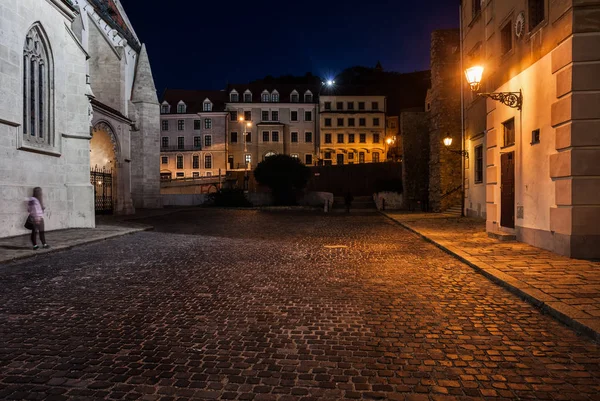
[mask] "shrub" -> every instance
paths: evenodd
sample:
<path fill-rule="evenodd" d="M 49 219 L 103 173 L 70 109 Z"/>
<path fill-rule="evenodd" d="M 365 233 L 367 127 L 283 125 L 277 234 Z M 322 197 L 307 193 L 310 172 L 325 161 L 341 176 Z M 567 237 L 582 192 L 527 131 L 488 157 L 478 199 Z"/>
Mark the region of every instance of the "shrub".
<path fill-rule="evenodd" d="M 207 204 L 211 206 L 222 207 L 251 207 L 252 205 L 245 196 L 243 189 L 235 189 L 225 188 L 213 193 L 209 194 L 208 197 Z"/>
<path fill-rule="evenodd" d="M 296 204 L 296 192 L 300 191 L 305 188 L 310 176 L 310 169 L 300 162 L 298 158 L 294 158 L 286 155 L 275 155 L 265 158 L 265 160 L 258 164 L 254 172 L 254 176 L 259 183 L 270 188 L 272 192 L 274 203 L 277 205 L 291 205 Z"/>

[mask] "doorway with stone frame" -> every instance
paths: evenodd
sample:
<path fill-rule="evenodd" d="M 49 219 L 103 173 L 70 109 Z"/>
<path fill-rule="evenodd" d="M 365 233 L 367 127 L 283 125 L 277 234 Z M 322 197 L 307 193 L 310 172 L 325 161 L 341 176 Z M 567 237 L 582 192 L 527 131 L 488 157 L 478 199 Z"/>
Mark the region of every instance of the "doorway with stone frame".
<path fill-rule="evenodd" d="M 107 121 L 100 121 L 93 126 L 92 135 L 90 142 L 90 173 L 93 180 L 95 204 L 95 208 L 96 214 L 113 214 L 117 203 L 118 179 L 117 165 L 120 155 L 118 140 L 112 127 Z"/>

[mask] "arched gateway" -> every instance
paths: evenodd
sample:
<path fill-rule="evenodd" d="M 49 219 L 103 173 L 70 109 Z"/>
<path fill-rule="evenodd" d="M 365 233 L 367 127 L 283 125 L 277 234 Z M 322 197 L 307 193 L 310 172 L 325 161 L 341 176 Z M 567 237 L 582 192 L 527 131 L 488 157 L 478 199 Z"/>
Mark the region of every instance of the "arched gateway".
<path fill-rule="evenodd" d="M 112 214 L 114 210 L 117 197 L 117 165 L 120 155 L 119 142 L 111 125 L 103 120 L 94 125 L 92 132 L 92 137 L 90 143 L 90 181 L 94 188 L 94 192 L 95 208 L 96 214 Z"/>

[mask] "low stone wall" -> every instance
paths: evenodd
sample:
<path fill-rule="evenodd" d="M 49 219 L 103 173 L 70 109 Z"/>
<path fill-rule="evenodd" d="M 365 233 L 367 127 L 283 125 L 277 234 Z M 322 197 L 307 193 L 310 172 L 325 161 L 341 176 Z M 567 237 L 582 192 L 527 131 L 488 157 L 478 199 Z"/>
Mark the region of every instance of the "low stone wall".
<path fill-rule="evenodd" d="M 374 201 L 378 210 L 397 210 L 403 208 L 403 194 L 394 192 L 381 192 L 373 195 Z"/>
<path fill-rule="evenodd" d="M 163 205 L 164 207 L 175 206 L 198 206 L 204 204 L 207 198 L 206 194 L 162 194 L 161 196 Z"/>

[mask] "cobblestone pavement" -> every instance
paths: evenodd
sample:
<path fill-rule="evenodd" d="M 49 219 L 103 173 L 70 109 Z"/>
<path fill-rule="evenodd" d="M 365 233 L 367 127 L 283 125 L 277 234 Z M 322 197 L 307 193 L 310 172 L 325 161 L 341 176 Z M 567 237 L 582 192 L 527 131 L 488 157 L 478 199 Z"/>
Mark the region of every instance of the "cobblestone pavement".
<path fill-rule="evenodd" d="M 571 259 L 521 242 L 504 242 L 488 237 L 485 231 L 485 223 L 477 219 L 448 217 L 443 214 L 388 212 L 389 216 L 395 220 L 430 239 L 466 260 L 476 265 L 490 275 L 503 281 L 537 303 L 541 303 L 559 318 L 576 327 L 586 330 L 596 337 L 600 339 L 600 261 L 591 261 Z"/>
<path fill-rule="evenodd" d="M 598 400 L 600 392 L 600 346 L 564 326 L 385 217 L 370 213 L 345 215 L 320 213 L 198 210 L 157 217 L 150 222 L 156 229 L 0 267 L 0 399 L 92 399 L 159 400 L 218 399 L 256 400 L 377 399 L 421 401 L 532 399 L 571 400 Z"/>

